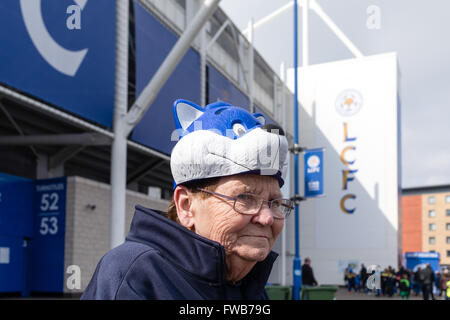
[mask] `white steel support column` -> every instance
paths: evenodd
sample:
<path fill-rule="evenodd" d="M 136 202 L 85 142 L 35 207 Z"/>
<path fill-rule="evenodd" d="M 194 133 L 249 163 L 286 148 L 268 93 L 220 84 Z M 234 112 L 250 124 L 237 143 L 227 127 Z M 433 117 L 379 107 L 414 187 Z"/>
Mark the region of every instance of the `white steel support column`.
<path fill-rule="evenodd" d="M 286 95 L 285 91 L 286 71 L 285 64 L 283 61 L 280 66 L 280 70 L 281 88 L 280 92 L 281 96 L 282 120 L 282 125 L 286 135 L 287 135 L 287 118 L 286 101 L 285 97 Z M 287 252 L 286 243 L 286 223 L 281 234 L 281 285 L 286 285 L 286 250 Z M 290 160 L 291 154 L 289 153 L 286 177 L 285 184 L 282 189 L 283 197 L 286 198 L 291 198 L 292 194 L 291 193 L 290 168 Z"/>
<path fill-rule="evenodd" d="M 203 26 L 199 33 L 198 37 L 195 40 L 195 44 L 197 44 L 199 48 L 200 58 L 200 105 L 205 107 L 206 103 L 206 61 L 207 49 L 206 26 Z M 202 4 L 202 0 L 186 0 L 186 13 L 185 15 L 186 19 L 185 30 L 194 19 L 196 14 L 200 9 Z"/>
<path fill-rule="evenodd" d="M 351 41 L 343 32 L 333 21 L 324 11 L 315 0 L 311 0 L 309 8 L 313 10 L 335 34 L 343 43 L 357 58 L 365 56 L 361 52 Z"/>
<path fill-rule="evenodd" d="M 129 0 L 116 0 L 116 64 L 115 87 L 114 116 L 113 128 L 114 132 L 111 155 L 111 197 L 110 202 L 111 206 L 110 237 L 110 248 L 114 248 L 124 242 L 125 236 L 125 218 L 126 196 L 126 179 L 127 157 L 127 138 L 125 116 L 127 115 L 128 101 L 128 50 L 129 28 Z"/>
<path fill-rule="evenodd" d="M 254 24 L 253 18 L 249 20 L 248 26 L 248 30 L 249 52 L 248 57 L 249 61 L 248 76 L 247 80 L 249 85 L 248 87 L 249 103 L 249 108 L 251 113 L 254 113 L 254 40 L 253 26 Z"/>
<path fill-rule="evenodd" d="M 254 23 L 253 28 L 253 30 L 255 30 L 268 22 L 269 22 L 288 10 L 294 5 L 294 1 L 291 1 L 282 7 L 276 10 L 270 14 Z M 248 27 L 241 32 L 245 35 L 246 35 L 249 31 Z"/>
<path fill-rule="evenodd" d="M 128 48 L 129 26 L 129 0 L 116 0 L 116 75 L 113 130 L 114 128 L 114 139 L 112 144 L 111 159 L 111 215 L 110 238 L 110 247 L 113 248 L 123 243 L 125 236 L 125 213 L 126 191 L 127 145 L 127 137 L 142 118 L 171 74 L 178 64 L 204 25 L 217 8 L 220 0 L 205 0 L 201 8 L 189 24 L 151 80 L 128 112 Z"/>
<path fill-rule="evenodd" d="M 207 41 L 206 34 L 206 27 L 203 27 L 200 32 L 200 85 L 201 94 L 200 92 L 201 100 L 201 106 L 205 106 L 207 104 L 206 97 L 206 61 L 207 57 L 206 42 Z"/>

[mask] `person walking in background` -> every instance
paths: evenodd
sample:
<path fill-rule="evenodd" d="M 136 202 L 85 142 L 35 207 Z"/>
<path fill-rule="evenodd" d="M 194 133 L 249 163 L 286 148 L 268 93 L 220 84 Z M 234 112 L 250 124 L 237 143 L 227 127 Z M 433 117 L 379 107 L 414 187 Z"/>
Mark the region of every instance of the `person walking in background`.
<path fill-rule="evenodd" d="M 355 280 L 356 274 L 354 273 L 352 268 L 348 268 L 344 277 L 344 279 L 347 283 L 348 292 L 351 293 L 351 289 L 353 288 L 356 293 L 357 291 L 356 284 Z"/>
<path fill-rule="evenodd" d="M 401 295 L 402 300 L 408 300 L 410 295 L 410 282 L 406 273 L 402 273 L 402 278 L 399 283 L 400 297 Z"/>
<path fill-rule="evenodd" d="M 359 273 L 357 274 L 355 274 L 355 287 L 357 292 L 360 292 L 361 284 L 361 277 Z"/>
<path fill-rule="evenodd" d="M 387 269 L 385 281 L 385 291 L 384 295 L 389 295 L 387 296 L 392 297 L 394 293 L 394 288 L 395 282 L 394 275 L 394 271 L 390 265 L 388 269 Z"/>
<path fill-rule="evenodd" d="M 430 295 L 431 295 L 432 300 L 435 300 L 433 293 L 434 273 L 429 263 L 428 263 L 426 267 L 422 271 L 421 269 L 420 277 L 423 281 L 422 287 L 423 297 L 424 300 L 428 300 Z"/>
<path fill-rule="evenodd" d="M 410 282 L 411 283 L 413 275 L 413 274 L 412 270 L 408 268 L 406 271 L 408 276 L 408 279 Z"/>
<path fill-rule="evenodd" d="M 435 290 L 436 288 L 435 294 L 440 297 L 442 294 L 441 279 L 441 275 L 439 271 L 436 271 L 434 284 Z"/>
<path fill-rule="evenodd" d="M 361 289 L 365 292 L 367 292 L 366 284 L 368 277 L 367 270 L 364 264 L 361 264 L 360 275 L 361 284 L 360 289 Z"/>
<path fill-rule="evenodd" d="M 444 295 L 445 300 L 449 300 L 450 298 L 450 273 L 448 269 L 445 269 L 442 274 L 440 282 L 440 286 L 442 291 Z"/>
<path fill-rule="evenodd" d="M 311 266 L 311 259 L 306 257 L 303 265 L 302 268 L 302 284 L 305 286 L 317 286 L 318 284 L 314 276 L 312 267 Z"/>
<path fill-rule="evenodd" d="M 395 280 L 396 286 L 395 285 L 396 290 L 398 286 L 398 289 L 400 285 L 400 281 L 403 279 L 403 275 L 406 274 L 408 275 L 408 273 L 402 265 L 399 266 L 399 271 L 395 274 L 396 282 Z M 400 291 L 399 289 L 399 293 L 400 295 Z M 409 281 L 409 278 L 408 279 Z"/>
<path fill-rule="evenodd" d="M 413 279 L 413 284 L 415 295 L 417 297 L 422 290 L 422 284 L 423 280 L 421 278 L 421 269 L 419 266 L 418 268 L 414 274 Z"/>
<path fill-rule="evenodd" d="M 388 275 L 388 270 L 386 267 L 381 274 L 381 293 L 384 297 L 386 294 L 386 286 Z"/>

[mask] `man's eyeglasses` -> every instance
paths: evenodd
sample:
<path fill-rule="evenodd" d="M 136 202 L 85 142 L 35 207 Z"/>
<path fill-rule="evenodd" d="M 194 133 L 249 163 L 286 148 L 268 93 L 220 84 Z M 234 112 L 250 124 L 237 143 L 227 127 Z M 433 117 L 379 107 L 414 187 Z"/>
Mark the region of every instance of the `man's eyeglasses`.
<path fill-rule="evenodd" d="M 264 203 L 267 203 L 268 207 L 272 210 L 272 214 L 275 219 L 283 219 L 287 218 L 294 207 L 294 202 L 289 199 L 283 199 L 283 198 L 271 200 L 266 200 L 253 194 L 247 193 L 242 193 L 235 197 L 229 196 L 203 189 L 197 189 L 197 190 L 213 195 L 229 200 L 234 201 L 233 206 L 234 210 L 240 214 L 251 215 L 255 215 L 259 213 Z"/>

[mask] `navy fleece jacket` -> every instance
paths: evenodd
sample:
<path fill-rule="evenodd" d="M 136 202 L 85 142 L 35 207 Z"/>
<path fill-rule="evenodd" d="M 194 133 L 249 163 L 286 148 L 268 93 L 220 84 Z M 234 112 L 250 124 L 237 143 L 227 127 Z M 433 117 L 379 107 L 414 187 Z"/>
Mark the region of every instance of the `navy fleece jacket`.
<path fill-rule="evenodd" d="M 236 286 L 226 282 L 225 248 L 218 243 L 200 236 L 167 218 L 161 213 L 136 205 L 136 211 L 131 224 L 130 231 L 123 244 L 111 250 L 100 260 L 92 278 L 81 299 L 101 299 L 105 300 L 116 299 L 187 299 L 191 300 L 204 299 L 220 300 L 235 299 L 267 299 L 265 286 L 277 254 L 272 251 L 265 260 L 257 263 L 251 271 Z"/>

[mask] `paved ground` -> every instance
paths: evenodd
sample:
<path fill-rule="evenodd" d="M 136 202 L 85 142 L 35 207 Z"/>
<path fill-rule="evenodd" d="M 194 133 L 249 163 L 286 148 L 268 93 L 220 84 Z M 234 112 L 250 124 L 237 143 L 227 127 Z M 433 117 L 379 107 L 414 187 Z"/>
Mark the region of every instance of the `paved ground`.
<path fill-rule="evenodd" d="M 376 297 L 372 295 L 368 295 L 367 293 L 353 292 L 349 293 L 347 289 L 345 288 L 339 288 L 336 294 L 336 300 L 401 300 L 401 297 L 399 295 L 395 295 L 391 297 L 385 296 Z M 416 296 L 413 292 L 410 296 L 409 300 L 423 300 L 423 299 L 422 295 Z M 444 300 L 444 299 L 443 295 L 442 297 L 435 296 L 436 300 Z"/>
<path fill-rule="evenodd" d="M 347 289 L 343 287 L 339 287 L 338 291 L 336 293 L 336 300 L 401 300 L 401 297 L 397 295 L 390 297 L 385 296 L 375 297 L 375 296 L 360 292 L 353 292 L 349 293 Z M 18 299 L 35 300 L 71 300 L 73 299 L 78 300 L 80 295 L 76 295 L 74 296 L 63 296 L 65 297 L 58 296 L 54 296 L 50 297 L 46 296 L 42 296 L 23 298 L 19 296 L 0 296 L 0 300 Z M 415 296 L 413 292 L 409 300 L 423 300 L 422 295 Z M 444 297 L 445 296 L 439 297 L 437 295 L 436 300 L 445 300 Z"/>

